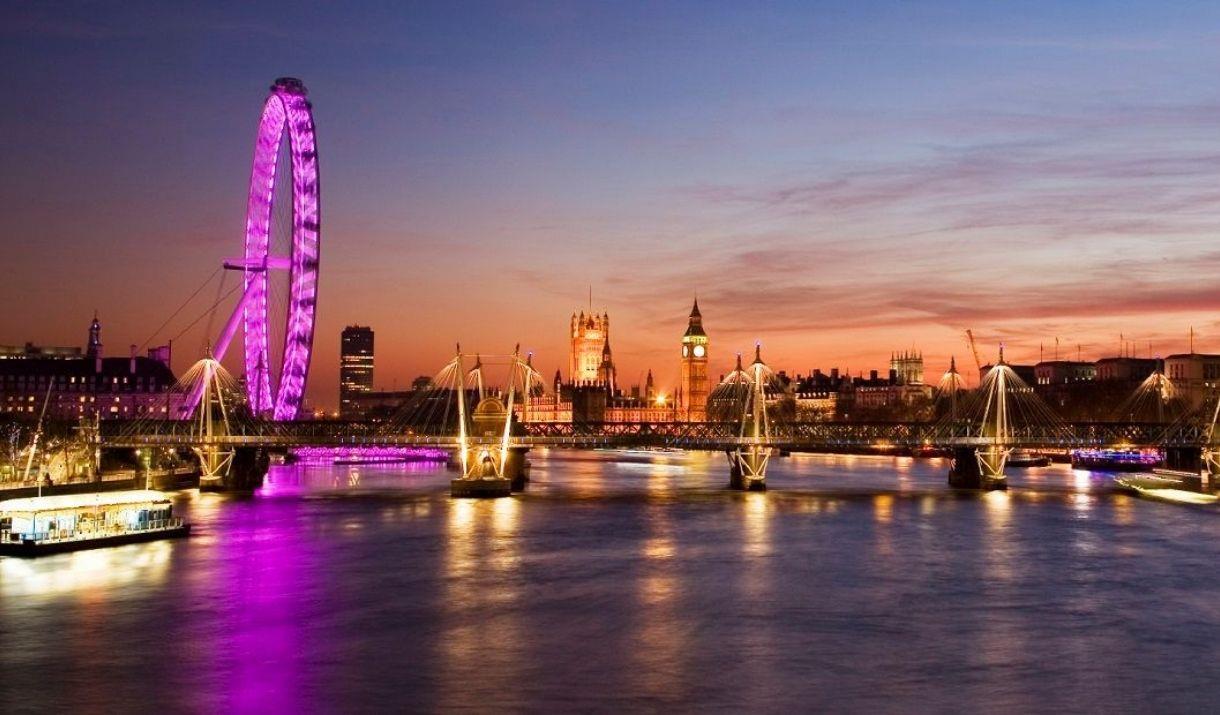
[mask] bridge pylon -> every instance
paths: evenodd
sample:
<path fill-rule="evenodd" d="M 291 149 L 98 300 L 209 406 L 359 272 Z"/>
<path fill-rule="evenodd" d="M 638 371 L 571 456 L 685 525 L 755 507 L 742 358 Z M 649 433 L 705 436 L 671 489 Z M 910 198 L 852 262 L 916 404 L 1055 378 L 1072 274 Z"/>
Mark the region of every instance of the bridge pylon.
<path fill-rule="evenodd" d="M 975 396 L 977 411 L 967 420 L 970 424 L 968 436 L 953 440 L 953 459 L 948 478 L 950 487 L 966 489 L 997 490 L 1007 489 L 1006 466 L 1014 446 L 1013 413 L 1026 416 L 1035 415 L 1049 423 L 1058 419 L 1039 401 L 1032 391 L 1013 371 L 1004 360 L 1004 350 L 1001 344 L 998 362 L 988 373 Z"/>
<path fill-rule="evenodd" d="M 482 359 L 477 357 L 475 365 L 468 373 L 463 370 L 463 357 L 459 349 L 455 359 L 457 383 L 454 393 L 458 408 L 458 449 L 462 476 L 451 480 L 451 497 L 491 498 L 510 496 L 513 490 L 522 490 L 528 477 L 527 447 L 513 444 L 514 408 L 518 393 L 518 382 L 527 396 L 531 381 L 538 378 L 529 363 L 520 359 L 519 350 L 515 351 L 509 363 L 508 389 L 505 395 L 491 394 L 484 381 Z M 478 402 L 471 413 L 467 414 L 468 387 L 473 383 Z"/>
<path fill-rule="evenodd" d="M 189 394 L 197 396 L 190 435 L 191 448 L 198 458 L 200 469 L 200 487 L 201 491 L 250 490 L 261 485 L 269 464 L 269 460 L 264 449 L 254 446 L 236 446 L 231 438 L 242 432 L 233 428 L 240 420 L 236 414 L 242 411 L 240 386 L 210 353 L 185 373 L 182 381 Z"/>
<path fill-rule="evenodd" d="M 734 490 L 761 491 L 766 489 L 766 472 L 772 452 L 772 439 L 771 426 L 766 407 L 766 387 L 772 374 L 761 358 L 761 346 L 756 344 L 755 360 L 748 369 L 743 369 L 739 354 L 736 368 L 722 383 L 721 387 L 738 393 L 742 398 L 740 424 L 737 447 L 728 453 L 730 468 L 729 487 Z M 711 399 L 720 400 L 719 396 L 713 395 Z"/>

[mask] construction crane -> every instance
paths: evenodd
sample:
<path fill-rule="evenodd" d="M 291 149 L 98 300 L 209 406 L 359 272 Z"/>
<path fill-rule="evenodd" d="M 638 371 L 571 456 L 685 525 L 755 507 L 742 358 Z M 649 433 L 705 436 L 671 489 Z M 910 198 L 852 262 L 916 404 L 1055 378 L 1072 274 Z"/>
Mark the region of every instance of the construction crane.
<path fill-rule="evenodd" d="M 973 334 L 971 329 L 967 329 L 965 332 L 969 343 L 978 372 L 981 374 L 981 362 Z"/>

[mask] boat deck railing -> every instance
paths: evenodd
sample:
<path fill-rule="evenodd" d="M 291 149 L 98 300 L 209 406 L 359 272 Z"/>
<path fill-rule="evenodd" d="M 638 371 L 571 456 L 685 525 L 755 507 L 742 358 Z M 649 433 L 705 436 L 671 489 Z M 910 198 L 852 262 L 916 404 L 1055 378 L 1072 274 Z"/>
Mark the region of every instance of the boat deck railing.
<path fill-rule="evenodd" d="M 184 525 L 184 520 L 178 516 L 167 519 L 153 520 L 133 526 L 121 526 L 107 529 L 72 532 L 64 532 L 56 531 L 25 533 L 6 531 L 0 532 L 0 542 L 19 543 L 32 541 L 37 542 L 54 543 L 80 541 L 141 532 L 159 531 L 179 528 Z"/>

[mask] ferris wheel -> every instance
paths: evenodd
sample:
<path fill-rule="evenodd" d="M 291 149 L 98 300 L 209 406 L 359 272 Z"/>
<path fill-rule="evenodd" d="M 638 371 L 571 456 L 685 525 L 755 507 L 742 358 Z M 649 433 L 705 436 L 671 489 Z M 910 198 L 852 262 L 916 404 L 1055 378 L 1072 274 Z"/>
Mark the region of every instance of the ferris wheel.
<path fill-rule="evenodd" d="M 277 78 L 264 105 L 259 124 L 250 179 L 242 259 L 225 262 L 224 268 L 243 273 L 243 294 L 211 351 L 217 360 L 223 359 L 240 325 L 243 331 L 245 388 L 251 413 L 277 420 L 295 420 L 301 408 L 309 369 L 316 318 L 320 230 L 320 190 L 314 120 L 306 89 L 299 79 Z"/>

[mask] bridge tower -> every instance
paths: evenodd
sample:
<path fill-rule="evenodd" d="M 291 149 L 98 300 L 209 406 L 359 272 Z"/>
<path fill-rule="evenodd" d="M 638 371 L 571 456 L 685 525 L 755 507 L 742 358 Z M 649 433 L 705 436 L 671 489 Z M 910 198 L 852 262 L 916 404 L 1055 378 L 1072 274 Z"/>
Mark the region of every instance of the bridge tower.
<path fill-rule="evenodd" d="M 510 359 L 507 395 L 490 394 L 484 381 L 482 359 L 477 356 L 475 366 L 468 373 L 463 370 L 463 358 L 459 347 L 453 363 L 458 378 L 454 392 L 458 410 L 458 452 L 462 476 L 451 480 L 451 495 L 455 497 L 502 497 L 524 488 L 528 466 L 525 456 L 527 449 L 513 446 L 511 440 L 514 423 L 513 417 L 519 382 L 527 400 L 531 385 L 542 381 L 529 363 L 520 359 L 519 346 Z M 478 400 L 473 410 L 467 415 L 467 389 L 473 383 Z"/>
<path fill-rule="evenodd" d="M 1216 404 L 1213 410 L 1210 423 L 1206 424 L 1203 433 L 1203 444 L 1199 454 L 1200 471 L 1200 489 L 1209 490 L 1214 488 L 1220 475 L 1220 436 L 1217 432 L 1217 423 L 1220 418 L 1220 394 L 1216 398 Z"/>
<path fill-rule="evenodd" d="M 980 422 L 975 433 L 954 441 L 953 460 L 948 479 L 949 485 L 956 488 L 992 490 L 1007 490 L 1005 468 L 1013 444 L 1009 406 L 1009 391 L 1015 376 L 1005 361 L 1001 345 L 998 361 L 981 385 L 979 398 L 984 400 Z"/>
<path fill-rule="evenodd" d="M 200 464 L 200 489 L 204 491 L 249 490 L 260 487 L 269 465 L 265 451 L 257 447 L 244 447 L 233 444 L 232 437 L 242 436 L 242 430 L 234 428 L 238 424 L 237 413 L 245 407 L 240 404 L 240 387 L 232 377 L 209 352 L 208 356 L 196 363 L 184 376 L 181 382 L 189 395 L 193 396 L 195 409 L 190 437 L 191 444 Z"/>
<path fill-rule="evenodd" d="M 228 408 L 220 381 L 222 368 L 219 362 L 209 354 L 187 373 L 198 372 L 198 387 L 193 390 L 199 394 L 193 429 L 194 450 L 199 459 L 201 469 L 200 490 L 217 490 L 222 488 L 234 458 L 234 451 L 220 444 L 219 439 L 229 434 Z"/>
<path fill-rule="evenodd" d="M 729 454 L 730 468 L 730 488 L 749 491 L 766 490 L 766 470 L 772 451 L 771 424 L 767 414 L 765 389 L 769 378 L 769 370 L 760 358 L 761 346 L 756 344 L 755 358 L 748 370 L 742 370 L 740 354 L 735 373 L 747 377 L 748 391 L 743 405 L 738 444 L 737 448 Z"/>

